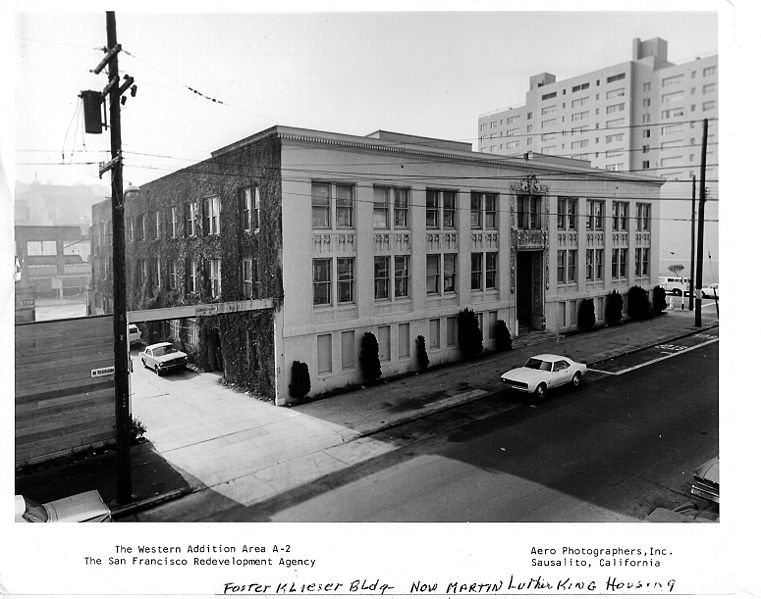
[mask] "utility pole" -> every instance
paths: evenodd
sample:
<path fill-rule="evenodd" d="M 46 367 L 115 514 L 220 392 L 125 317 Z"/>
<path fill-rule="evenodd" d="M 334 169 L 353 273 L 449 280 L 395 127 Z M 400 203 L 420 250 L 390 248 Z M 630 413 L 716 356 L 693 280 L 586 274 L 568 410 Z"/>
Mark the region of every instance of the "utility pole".
<path fill-rule="evenodd" d="M 697 259 L 696 289 L 695 293 L 696 297 L 695 308 L 695 326 L 698 327 L 702 326 L 702 296 L 703 254 L 703 244 L 706 194 L 705 181 L 707 146 L 707 139 L 708 119 L 703 119 L 703 126 L 700 175 L 700 196 L 698 220 Z"/>
<path fill-rule="evenodd" d="M 132 487 L 130 457 L 130 438 L 131 418 L 129 406 L 129 384 L 126 306 L 126 271 L 124 223 L 124 196 L 123 189 L 120 105 L 118 54 L 116 52 L 108 63 L 108 76 L 110 88 L 108 101 L 111 130 L 112 185 L 113 266 L 114 323 L 115 389 L 115 410 L 117 434 L 117 500 L 121 505 L 132 501 Z M 109 51 L 117 47 L 116 19 L 114 11 L 106 11 L 107 47 Z"/>
<path fill-rule="evenodd" d="M 124 83 L 120 86 L 118 57 L 121 47 L 117 42 L 115 12 L 106 11 L 107 45 L 104 58 L 91 72 L 97 75 L 108 65 L 108 83 L 102 91 L 82 91 L 80 95 L 83 101 L 86 133 L 101 134 L 103 126 L 101 110 L 107 100 L 110 125 L 111 160 L 99 167 L 100 177 L 107 171 L 111 171 L 113 276 L 114 383 L 115 387 L 115 412 L 117 455 L 117 502 L 122 505 L 132 502 L 132 487 L 130 457 L 131 416 L 129 402 L 129 358 L 127 336 L 126 299 L 126 274 L 124 220 L 124 193 L 123 188 L 121 134 L 121 106 L 127 99 L 121 96 L 130 88 L 132 97 L 136 94 L 134 79 L 128 75 L 124 76 Z"/>
<path fill-rule="evenodd" d="M 695 213 L 696 191 L 696 178 L 694 174 L 692 176 L 692 192 L 691 215 L 691 260 L 690 273 L 689 296 L 689 309 L 691 312 L 694 308 L 695 269 Z"/>

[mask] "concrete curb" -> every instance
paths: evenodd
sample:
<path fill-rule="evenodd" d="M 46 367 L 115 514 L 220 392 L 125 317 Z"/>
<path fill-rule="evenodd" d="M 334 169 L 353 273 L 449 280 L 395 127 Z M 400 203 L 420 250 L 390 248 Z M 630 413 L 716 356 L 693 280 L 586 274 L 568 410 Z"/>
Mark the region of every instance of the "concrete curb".
<path fill-rule="evenodd" d="M 113 518 L 119 518 L 129 516 L 142 511 L 149 509 L 158 505 L 164 504 L 194 492 L 199 489 L 194 489 L 190 487 L 182 489 L 177 489 L 148 498 L 136 501 L 132 503 L 112 509 L 111 512 Z"/>

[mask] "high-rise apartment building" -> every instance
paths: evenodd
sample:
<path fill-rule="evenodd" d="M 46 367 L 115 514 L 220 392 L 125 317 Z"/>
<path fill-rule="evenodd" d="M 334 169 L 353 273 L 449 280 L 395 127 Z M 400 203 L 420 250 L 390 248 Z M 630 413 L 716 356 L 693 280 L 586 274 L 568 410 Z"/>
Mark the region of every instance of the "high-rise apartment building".
<path fill-rule="evenodd" d="M 677 261 L 689 268 L 690 244 L 690 212 L 693 174 L 699 181 L 703 119 L 709 118 L 706 179 L 709 201 L 707 207 L 705 281 L 718 276 L 718 229 L 716 200 L 718 196 L 718 57 L 714 55 L 675 65 L 668 61 L 667 42 L 659 38 L 643 41 L 637 38 L 633 42 L 632 60 L 559 81 L 549 72 L 530 77 L 525 105 L 482 115 L 478 121 L 478 148 L 481 152 L 510 155 L 532 152 L 589 160 L 593 166 L 613 171 L 647 172 L 668 180 L 662 191 L 662 269 Z"/>

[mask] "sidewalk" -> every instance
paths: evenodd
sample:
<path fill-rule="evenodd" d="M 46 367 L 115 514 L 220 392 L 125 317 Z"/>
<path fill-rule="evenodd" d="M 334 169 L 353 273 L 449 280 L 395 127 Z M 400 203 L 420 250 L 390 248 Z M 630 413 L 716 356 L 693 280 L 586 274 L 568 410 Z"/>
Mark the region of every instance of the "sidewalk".
<path fill-rule="evenodd" d="M 174 520 L 179 512 L 187 520 L 233 519 L 251 513 L 242 511 L 360 462 L 395 449 L 370 437 L 374 433 L 476 400 L 500 389 L 499 374 L 537 353 L 559 353 L 584 362 L 591 363 L 669 341 L 719 325 L 713 314 L 703 314 L 703 327 L 697 329 L 691 312 L 672 311 L 650 320 L 573 335 L 437 369 L 290 408 L 279 408 L 261 401 L 249 405 L 248 427 L 186 448 L 157 452 L 150 443 L 132 448 L 132 475 L 135 503 L 115 511 L 122 518 L 136 512 L 135 520 Z M 111 452 L 60 467 L 16 478 L 17 493 L 25 493 L 41 502 L 97 487 L 108 504 L 115 505 L 115 452 Z M 185 495 L 189 496 L 171 503 L 162 503 Z"/>

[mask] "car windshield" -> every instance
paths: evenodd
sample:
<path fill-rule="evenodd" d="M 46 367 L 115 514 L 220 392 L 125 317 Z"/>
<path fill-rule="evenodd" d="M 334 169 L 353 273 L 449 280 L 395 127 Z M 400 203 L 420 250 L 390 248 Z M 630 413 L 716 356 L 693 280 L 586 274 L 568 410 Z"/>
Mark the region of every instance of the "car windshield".
<path fill-rule="evenodd" d="M 551 363 L 535 358 L 529 358 L 523 367 L 527 368 L 545 371 L 551 371 Z"/>
<path fill-rule="evenodd" d="M 153 350 L 153 356 L 161 356 L 165 355 L 170 354 L 176 351 L 170 344 L 166 346 L 158 347 Z"/>

